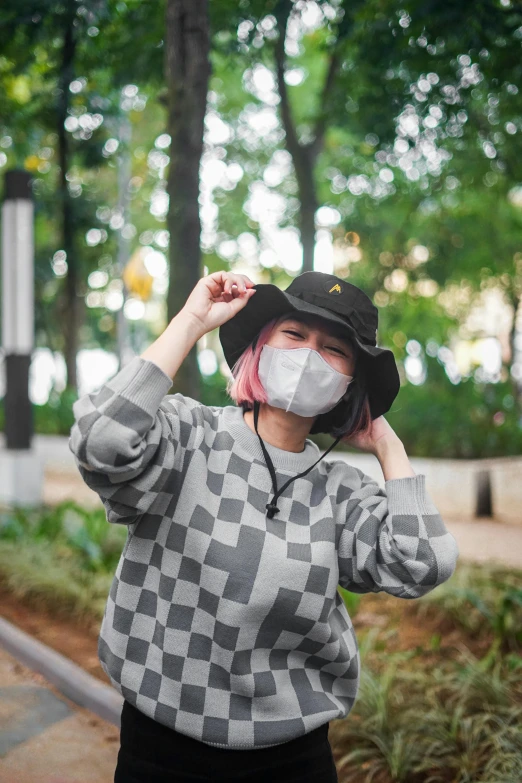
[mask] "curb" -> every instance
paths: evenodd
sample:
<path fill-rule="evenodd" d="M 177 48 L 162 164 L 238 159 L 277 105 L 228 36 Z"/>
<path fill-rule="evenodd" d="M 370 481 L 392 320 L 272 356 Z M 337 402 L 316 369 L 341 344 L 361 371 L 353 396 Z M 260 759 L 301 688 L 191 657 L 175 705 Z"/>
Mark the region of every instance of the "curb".
<path fill-rule="evenodd" d="M 78 705 L 86 708 L 103 719 L 120 728 L 120 718 L 124 698 L 113 688 L 104 684 L 69 659 L 45 645 L 6 620 L 0 617 L 0 645 L 21 663 L 31 669 L 41 674 L 65 696 Z"/>

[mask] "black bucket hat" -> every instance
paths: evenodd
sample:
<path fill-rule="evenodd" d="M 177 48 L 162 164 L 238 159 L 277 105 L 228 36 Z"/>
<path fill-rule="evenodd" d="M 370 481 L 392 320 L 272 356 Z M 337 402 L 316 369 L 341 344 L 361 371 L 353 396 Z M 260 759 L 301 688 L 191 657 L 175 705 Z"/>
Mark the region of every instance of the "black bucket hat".
<path fill-rule="evenodd" d="M 346 329 L 347 335 L 359 346 L 359 361 L 363 362 L 372 420 L 389 410 L 400 389 L 400 379 L 394 356 L 391 350 L 377 346 L 378 310 L 371 300 L 360 288 L 333 275 L 312 271 L 298 275 L 284 291 L 272 284 L 255 284 L 256 293 L 236 315 L 219 328 L 219 337 L 228 366 L 232 368 L 246 348 L 251 344 L 268 321 L 289 314 L 293 311 L 318 316 Z"/>

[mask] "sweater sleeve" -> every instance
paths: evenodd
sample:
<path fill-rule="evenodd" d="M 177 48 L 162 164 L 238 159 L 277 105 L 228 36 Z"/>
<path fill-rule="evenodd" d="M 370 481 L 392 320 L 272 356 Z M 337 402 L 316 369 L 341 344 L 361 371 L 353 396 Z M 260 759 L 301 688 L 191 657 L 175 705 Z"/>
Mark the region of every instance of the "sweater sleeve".
<path fill-rule="evenodd" d="M 349 495 L 345 523 L 340 537 L 338 554 L 340 586 L 354 593 L 378 592 L 383 591 L 398 597 L 409 599 L 420 597 L 450 578 L 456 567 L 459 551 L 455 538 L 447 529 L 438 511 L 426 490 L 424 474 L 386 481 L 384 490 L 371 478 L 359 471 L 362 483 Z"/>
<path fill-rule="evenodd" d="M 145 512 L 163 514 L 176 490 L 186 451 L 195 424 L 191 409 L 197 402 L 178 394 L 164 396 L 172 385 L 172 379 L 153 362 L 137 356 L 96 392 L 81 396 L 73 405 L 74 423 L 70 431 L 69 448 L 74 455 L 78 469 L 86 484 L 99 495 L 106 509 L 108 522 L 131 525 Z"/>

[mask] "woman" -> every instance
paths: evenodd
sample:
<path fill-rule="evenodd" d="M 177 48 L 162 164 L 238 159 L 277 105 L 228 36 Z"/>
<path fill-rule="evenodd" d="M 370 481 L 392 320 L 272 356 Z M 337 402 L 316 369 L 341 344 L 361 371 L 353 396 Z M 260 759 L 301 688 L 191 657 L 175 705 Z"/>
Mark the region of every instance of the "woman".
<path fill-rule="evenodd" d="M 400 598 L 418 598 L 451 577 L 459 551 L 425 489 L 424 475 L 415 475 L 401 441 L 384 418 L 400 388 L 392 352 L 376 346 L 377 309 L 360 289 L 336 277 L 316 272 L 300 274 L 284 292 L 272 285 L 255 285 L 244 275 L 220 272 L 203 277 L 162 335 L 97 392 L 76 401 L 70 445 L 84 480 L 102 497 L 109 522 L 127 525 L 128 534 L 107 601 L 98 647 L 102 667 L 124 698 L 115 783 L 222 781 L 329 783 L 337 780 L 328 734 L 329 721 L 349 714 L 358 690 L 360 661 L 355 632 L 336 585 L 358 593 L 385 591 Z M 212 407 L 169 390 L 180 365 L 198 339 L 218 326 L 226 360 L 233 370 L 229 391 L 236 406 Z M 307 434 L 324 431 L 341 440 L 377 456 L 385 476 L 385 489 L 345 461 L 325 461 Z"/>

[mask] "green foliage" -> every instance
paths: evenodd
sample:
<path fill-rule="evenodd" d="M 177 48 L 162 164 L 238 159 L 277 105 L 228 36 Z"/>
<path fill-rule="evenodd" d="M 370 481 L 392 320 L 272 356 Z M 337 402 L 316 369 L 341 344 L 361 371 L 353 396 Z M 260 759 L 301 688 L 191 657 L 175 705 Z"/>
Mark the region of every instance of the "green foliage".
<path fill-rule="evenodd" d="M 56 434 L 69 435 L 72 426 L 74 422 L 74 418 L 72 407 L 77 397 L 76 393 L 69 388 L 61 392 L 51 391 L 48 401 L 43 405 L 36 405 L 33 407 L 34 415 L 34 426 L 36 432 L 44 432 L 47 434 Z"/>
<path fill-rule="evenodd" d="M 61 550 L 66 549 L 77 567 L 85 571 L 106 573 L 115 570 L 127 533 L 126 527 L 107 524 L 104 509 L 86 510 L 73 501 L 65 501 L 54 507 L 37 507 L 33 509 L 18 507 L 0 512 L 0 541 L 9 541 L 13 544 L 30 541 L 37 543 L 45 541 Z"/>
<path fill-rule="evenodd" d="M 519 731 L 522 714 L 522 638 L 520 634 L 522 619 L 518 593 L 522 572 L 496 565 L 460 562 L 452 578 L 407 607 L 413 612 L 412 621 L 421 624 L 436 611 L 441 633 L 432 635 L 429 648 L 393 652 L 383 647 L 382 638 L 387 634 L 372 626 L 358 632 L 362 666 L 359 695 L 348 718 L 332 723 L 329 738 L 335 753 L 339 778 L 344 783 L 370 783 L 376 779 L 387 783 L 516 783 L 522 762 L 522 736 Z M 467 644 L 480 639 L 491 640 L 490 649 L 480 658 L 472 653 Z M 459 647 L 440 647 L 440 641 L 455 627 L 460 629 Z"/>
<path fill-rule="evenodd" d="M 338 591 L 342 598 L 350 617 L 354 617 L 358 611 L 361 601 L 361 595 L 359 594 L 353 593 L 338 585 Z"/>
<path fill-rule="evenodd" d="M 477 459 L 503 456 L 518 455 L 522 452 L 522 422 L 520 414 L 514 403 L 513 386 L 510 382 L 481 384 L 470 378 L 452 385 L 446 375 L 441 361 L 426 355 L 428 377 L 425 383 L 417 386 L 407 382 L 402 384 L 398 396 L 385 417 L 401 439 L 409 455 L 419 457 Z M 311 438 L 322 448 L 327 448 L 331 441 L 328 435 L 315 435 Z M 356 451 L 340 444 L 335 448 Z"/>
<path fill-rule="evenodd" d="M 481 384 L 468 379 L 454 385 L 449 382 L 440 363 L 432 357 L 426 357 L 429 381 L 419 387 L 408 383 L 401 387 L 398 397 L 386 417 L 404 442 L 407 452 L 417 456 L 457 458 L 478 458 L 521 454 L 522 449 L 522 431 L 520 415 L 513 403 L 513 387 L 511 383 Z"/>
<path fill-rule="evenodd" d="M 408 339 L 445 346 L 476 337 L 466 323 L 471 306 L 488 287 L 500 288 L 507 302 L 516 307 L 522 288 L 522 209 L 508 195 L 522 180 L 519 140 L 522 106 L 521 7 L 492 1 L 446 4 L 409 0 L 399 7 L 388 0 L 317 2 L 326 14 L 320 23 L 307 29 L 287 57 L 287 71 L 303 71 L 300 83 L 287 82 L 291 113 L 300 145 L 310 144 L 318 124 L 325 122 L 324 145 L 313 169 L 317 201 L 340 210 L 341 222 L 331 229 L 337 248 L 336 273 L 366 290 L 379 307 L 379 344 L 391 346 L 402 369 Z M 63 306 L 67 299 L 67 277 L 55 274 L 51 261 L 62 242 L 62 206 L 57 195 L 60 172 L 57 118 L 65 84 L 85 79 L 82 89 L 66 92 L 69 119 L 101 114 L 104 122 L 92 132 L 67 131 L 68 179 L 73 208 L 69 222 L 76 250 L 70 260 L 78 274 L 77 297 L 92 293 L 88 274 L 101 269 L 108 277 L 102 296 L 118 278 L 119 229 L 109 224 L 118 200 L 118 172 L 125 155 L 104 153 L 105 142 L 120 135 L 122 86 L 135 84 L 143 105 L 125 110 L 131 130 L 129 149 L 131 184 L 127 193 L 128 219 L 136 235 L 128 242 L 130 252 L 141 244 L 157 245 L 155 235 L 166 223 L 149 212 L 151 197 L 163 178 L 148 158 L 166 124 L 163 71 L 165 3 L 84 2 L 78 8 L 52 0 L 5 0 L 0 11 L 0 153 L 8 158 L 4 168 L 23 166 L 34 174 L 36 259 L 35 264 L 35 344 L 63 353 L 68 324 L 63 323 Z M 281 96 L 265 101 L 252 86 L 252 73 L 260 64 L 274 74 L 275 23 L 287 5 L 283 0 L 210 0 L 213 70 L 208 110 L 230 127 L 228 140 L 207 147 L 220 162 L 240 164 L 243 174 L 237 182 L 220 181 L 212 192 L 217 212 L 215 238 L 204 247 L 203 262 L 211 271 L 228 267 L 250 272 L 261 281 L 286 286 L 293 276 L 280 257 L 272 268 L 262 268 L 256 260 L 260 250 L 271 245 L 264 221 L 253 220 L 246 207 L 254 186 L 266 181 L 268 193 L 282 198 L 278 226 L 299 226 L 299 205 L 296 179 L 281 124 Z M 521 395 L 508 375 L 513 358 L 505 353 L 500 383 L 483 383 L 473 377 L 453 386 L 436 359 L 426 358 L 428 376 L 422 387 L 405 382 L 388 418 L 413 456 L 478 457 L 521 453 Z M 89 303 L 79 337 L 82 347 L 116 349 L 116 313 Z M 68 435 L 72 421 L 72 397 L 52 392 L 47 405 L 34 406 L 35 432 Z M 202 402 L 216 405 L 229 404 L 220 374 L 202 380 Z M 240 246 L 234 256 L 220 254 L 220 243 L 244 234 L 255 242 L 254 261 L 245 258 Z M 279 124 L 270 132 L 253 133 L 248 120 L 265 110 L 276 112 Z M 398 118 L 406 109 L 418 117 L 418 132 L 398 131 Z M 343 252 L 353 249 L 346 232 L 359 236 L 360 261 L 343 261 Z M 279 184 L 267 177 L 267 168 L 282 160 L 288 164 Z M 73 21 L 73 61 L 66 63 L 64 30 Z M 148 343 L 158 335 L 161 324 L 143 321 L 141 333 Z M 95 227 L 107 233 L 102 243 L 89 247 L 85 233 Z M 418 243 L 430 252 L 427 261 L 413 264 L 411 250 Z M 324 94 L 325 77 L 334 58 L 338 61 L 335 79 Z M 390 281 L 395 271 L 405 274 L 404 290 L 396 291 Z M 359 192 L 349 182 L 356 174 L 370 183 Z M 425 283 L 434 286 L 433 293 L 419 293 Z M 380 173 L 394 177 L 384 188 Z M 455 289 L 466 295 L 456 305 Z M 406 156 L 423 152 L 406 165 Z M 418 166 L 418 178 L 408 176 Z M 400 154 L 396 142 L 408 149 Z"/>
<path fill-rule="evenodd" d="M 225 390 L 226 386 L 226 382 L 221 373 L 218 371 L 211 376 L 203 376 L 202 390 L 201 397 L 201 402 L 206 405 L 215 406 L 226 406 L 235 404 L 227 394 Z"/>
<path fill-rule="evenodd" d="M 337 769 L 342 783 L 369 783 L 375 779 L 399 783 L 516 783 L 522 759 L 522 746 L 519 723 L 522 712 L 522 698 L 519 675 L 500 660 L 485 675 L 481 660 L 463 651 L 457 664 L 439 664 L 425 668 L 409 653 L 397 653 L 380 656 L 378 667 L 363 663 L 358 700 L 348 718 L 335 724 L 330 739 L 338 755 Z"/>
<path fill-rule="evenodd" d="M 128 531 L 124 526 L 108 525 L 104 509 L 86 510 L 71 500 L 54 507 L 47 507 L 3 509 L 0 513 L 0 580 L 16 597 L 30 601 L 33 606 L 45 608 L 65 617 L 73 616 L 80 622 L 101 619 L 112 580 Z"/>
<path fill-rule="evenodd" d="M 493 635 L 493 642 L 488 657 L 494 660 L 498 657 L 499 649 L 505 655 L 522 651 L 522 592 L 520 588 L 522 581 L 522 571 L 516 571 L 499 566 L 490 565 L 482 567 L 464 562 L 460 564 L 452 578 L 416 602 L 417 614 L 421 622 L 427 612 L 437 609 L 444 615 L 449 617 L 471 637 L 476 638 Z"/>
<path fill-rule="evenodd" d="M 77 622 L 101 620 L 113 576 L 112 572 L 105 571 L 92 572 L 83 568 L 71 548 L 61 547 L 55 542 L 44 540 L 23 539 L 23 547 L 20 542 L 0 539 L 0 578 L 3 585 L 16 597 L 30 602 L 32 607 L 50 610 L 58 616 L 69 618 L 74 617 Z"/>

